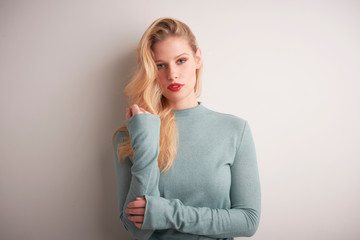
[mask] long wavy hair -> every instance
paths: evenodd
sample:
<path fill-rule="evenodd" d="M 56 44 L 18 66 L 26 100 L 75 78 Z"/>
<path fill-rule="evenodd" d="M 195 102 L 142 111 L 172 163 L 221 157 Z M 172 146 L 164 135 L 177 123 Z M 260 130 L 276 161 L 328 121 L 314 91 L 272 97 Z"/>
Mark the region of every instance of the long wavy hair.
<path fill-rule="evenodd" d="M 178 131 L 175 116 L 169 103 L 166 98 L 162 95 L 162 91 L 157 80 L 157 66 L 154 61 L 154 54 L 152 48 L 155 43 L 163 40 L 170 36 L 177 36 L 185 38 L 188 42 L 195 56 L 198 45 L 195 36 L 186 24 L 174 18 L 159 18 L 150 25 L 143 35 L 136 49 L 137 63 L 137 67 L 130 81 L 125 88 L 123 92 L 127 99 L 130 106 L 136 104 L 151 113 L 159 116 L 161 121 L 159 149 L 158 166 L 162 173 L 169 170 L 176 156 L 178 143 Z M 118 161 L 127 157 L 133 156 L 134 152 L 131 146 L 128 130 L 125 123 L 113 133 L 112 140 L 112 146 L 117 148 Z M 194 88 L 194 92 L 197 99 L 201 94 L 201 77 L 203 66 L 201 63 L 200 68 L 196 70 L 196 82 Z M 118 131 L 124 131 L 126 136 L 124 141 L 118 146 L 114 146 L 114 137 Z"/>

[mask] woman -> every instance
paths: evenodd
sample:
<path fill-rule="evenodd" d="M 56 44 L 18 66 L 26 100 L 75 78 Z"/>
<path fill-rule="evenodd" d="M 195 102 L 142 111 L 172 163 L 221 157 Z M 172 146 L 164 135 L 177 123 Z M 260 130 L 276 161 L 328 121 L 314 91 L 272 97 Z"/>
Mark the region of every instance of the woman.
<path fill-rule="evenodd" d="M 248 122 L 242 118 L 233 115 L 212 111 L 196 100 L 200 96 L 202 61 L 201 51 L 192 32 L 186 24 L 171 18 L 161 18 L 152 23 L 142 37 L 137 49 L 138 68 L 124 91 L 129 100 L 130 108 L 126 108 L 126 125 L 115 131 L 113 136 L 114 156 L 115 160 L 119 215 L 126 230 L 136 239 L 231 239 L 242 236 L 252 236 L 257 230 L 260 217 L 260 188 L 255 147 Z"/>

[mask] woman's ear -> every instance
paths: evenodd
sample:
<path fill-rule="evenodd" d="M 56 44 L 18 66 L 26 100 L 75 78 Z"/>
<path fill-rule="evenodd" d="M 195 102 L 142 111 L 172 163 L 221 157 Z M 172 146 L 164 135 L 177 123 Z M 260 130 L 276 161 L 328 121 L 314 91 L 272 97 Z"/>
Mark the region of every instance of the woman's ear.
<path fill-rule="evenodd" d="M 195 55 L 196 67 L 196 69 L 199 69 L 201 67 L 202 63 L 202 53 L 200 48 L 197 48 Z"/>

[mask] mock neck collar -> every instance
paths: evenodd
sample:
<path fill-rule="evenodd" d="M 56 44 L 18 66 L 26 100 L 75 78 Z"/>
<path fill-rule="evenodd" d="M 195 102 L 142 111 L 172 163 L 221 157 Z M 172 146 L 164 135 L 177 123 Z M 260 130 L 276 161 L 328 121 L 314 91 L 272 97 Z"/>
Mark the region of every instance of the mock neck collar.
<path fill-rule="evenodd" d="M 182 109 L 174 109 L 173 111 L 176 117 L 183 116 L 189 116 L 198 112 L 199 112 L 204 109 L 204 106 L 201 101 L 198 101 L 198 105 L 193 107 Z"/>

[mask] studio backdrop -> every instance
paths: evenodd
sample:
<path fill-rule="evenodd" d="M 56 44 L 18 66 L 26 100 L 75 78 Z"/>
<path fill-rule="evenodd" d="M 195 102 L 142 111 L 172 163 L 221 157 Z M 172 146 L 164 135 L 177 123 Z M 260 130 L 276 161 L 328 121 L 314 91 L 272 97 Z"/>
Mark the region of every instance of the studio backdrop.
<path fill-rule="evenodd" d="M 202 95 L 199 99 L 209 108 L 219 112 L 233 114 L 250 122 L 256 147 L 261 185 L 262 205 L 260 225 L 253 239 L 264 240 L 293 240 L 314 239 L 319 240 L 360 239 L 359 221 L 360 155 L 360 94 L 360 1 L 279 0 L 259 1 L 219 1 L 111 0 L 31 1 L 0 1 L 0 4 L 0 180 L 0 240 L 79 240 L 130 239 L 118 216 L 113 153 L 111 138 L 115 130 L 125 122 L 125 110 L 128 106 L 123 91 L 135 67 L 135 48 L 142 34 L 155 19 L 167 16 L 177 18 L 190 26 L 196 36 L 203 54 L 204 65 Z"/>

